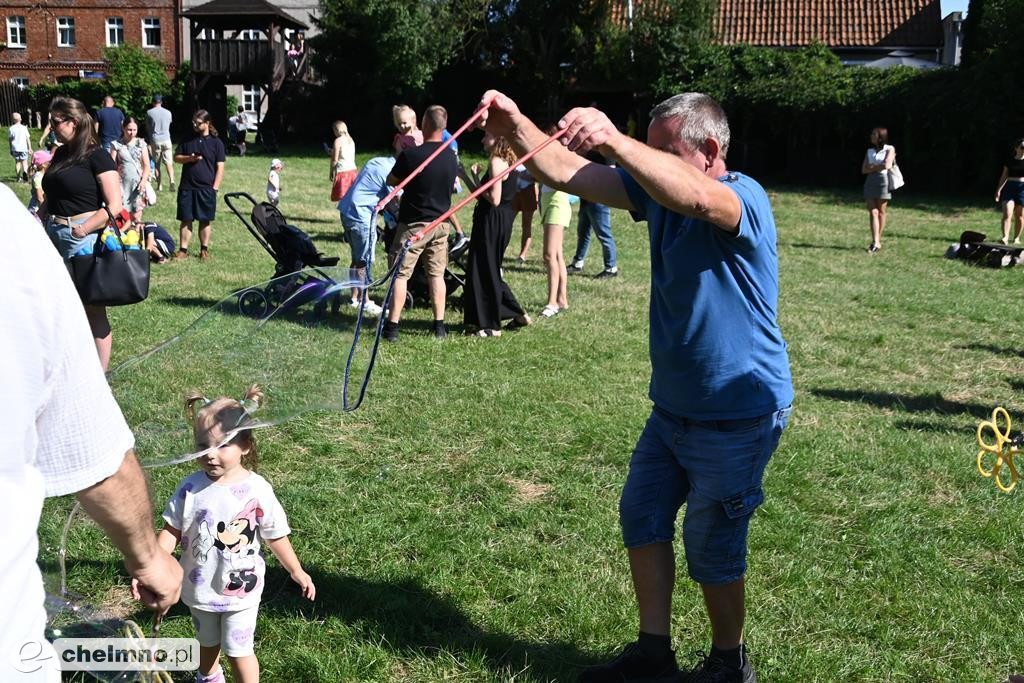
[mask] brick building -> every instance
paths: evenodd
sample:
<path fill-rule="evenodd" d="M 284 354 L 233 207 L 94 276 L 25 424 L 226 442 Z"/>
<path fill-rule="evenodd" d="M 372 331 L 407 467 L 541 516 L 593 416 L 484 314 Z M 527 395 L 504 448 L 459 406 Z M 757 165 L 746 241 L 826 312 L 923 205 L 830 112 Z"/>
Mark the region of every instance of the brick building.
<path fill-rule="evenodd" d="M 0 80 L 12 80 L 22 85 L 57 82 L 70 79 L 101 77 L 105 67 L 102 54 L 105 47 L 128 43 L 142 46 L 146 51 L 166 62 L 170 73 L 176 68 L 181 50 L 178 23 L 176 19 L 177 0 L 0 0 L 0 40 L 5 44 L 0 50 Z"/>

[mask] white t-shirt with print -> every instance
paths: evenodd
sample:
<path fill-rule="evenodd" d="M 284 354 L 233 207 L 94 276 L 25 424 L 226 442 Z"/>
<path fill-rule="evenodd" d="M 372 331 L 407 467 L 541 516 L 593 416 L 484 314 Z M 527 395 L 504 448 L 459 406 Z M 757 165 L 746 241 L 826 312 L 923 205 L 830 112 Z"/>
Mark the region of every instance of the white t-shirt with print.
<path fill-rule="evenodd" d="M 268 181 L 266 189 L 266 195 L 271 202 L 276 202 L 280 197 L 280 177 L 277 170 L 271 170 L 268 175 Z"/>
<path fill-rule="evenodd" d="M 0 213 L 5 219 L 5 249 L 0 250 L 0 291 L 5 292 L 0 322 L 0 415 L 0 498 L 6 511 L 0 565 L 0 681 L 45 681 L 52 668 L 43 665 L 34 675 L 15 672 L 15 659 L 26 639 L 42 640 L 46 618 L 43 581 L 36 559 L 38 552 L 37 528 L 45 496 L 65 495 L 85 489 L 116 473 L 135 442 L 103 374 L 81 301 L 56 249 L 10 188 L 0 184 Z"/>
<path fill-rule="evenodd" d="M 242 481 L 226 484 L 214 483 L 202 470 L 186 478 L 178 487 L 163 512 L 163 519 L 171 526 L 181 531 L 181 563 L 184 572 L 181 599 L 187 606 L 214 612 L 236 611 L 258 605 L 264 585 L 265 563 L 260 551 L 262 539 L 271 540 L 288 535 L 290 531 L 285 513 L 268 482 L 258 474 L 252 472 Z"/>

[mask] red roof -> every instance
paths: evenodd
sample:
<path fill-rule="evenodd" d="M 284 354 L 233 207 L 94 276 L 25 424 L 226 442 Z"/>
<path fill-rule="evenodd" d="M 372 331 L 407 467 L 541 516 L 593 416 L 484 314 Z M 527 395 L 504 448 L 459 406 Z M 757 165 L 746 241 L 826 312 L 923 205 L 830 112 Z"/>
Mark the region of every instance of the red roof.
<path fill-rule="evenodd" d="M 787 47 L 819 43 L 832 48 L 855 47 L 941 47 L 943 40 L 940 0 L 721 0 L 714 30 L 719 43 Z"/>

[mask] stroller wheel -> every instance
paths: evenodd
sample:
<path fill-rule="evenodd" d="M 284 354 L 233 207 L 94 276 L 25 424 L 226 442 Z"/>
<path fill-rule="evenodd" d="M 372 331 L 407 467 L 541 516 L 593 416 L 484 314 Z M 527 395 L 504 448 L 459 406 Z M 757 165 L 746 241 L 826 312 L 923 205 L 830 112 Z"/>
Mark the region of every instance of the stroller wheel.
<path fill-rule="evenodd" d="M 259 319 L 263 318 L 269 312 L 270 304 L 266 296 L 262 291 L 255 289 L 249 289 L 244 291 L 239 295 L 238 304 L 239 313 L 244 316 Z"/>
<path fill-rule="evenodd" d="M 407 291 L 406 296 L 405 308 L 413 308 L 415 305 L 415 299 L 411 293 Z"/>

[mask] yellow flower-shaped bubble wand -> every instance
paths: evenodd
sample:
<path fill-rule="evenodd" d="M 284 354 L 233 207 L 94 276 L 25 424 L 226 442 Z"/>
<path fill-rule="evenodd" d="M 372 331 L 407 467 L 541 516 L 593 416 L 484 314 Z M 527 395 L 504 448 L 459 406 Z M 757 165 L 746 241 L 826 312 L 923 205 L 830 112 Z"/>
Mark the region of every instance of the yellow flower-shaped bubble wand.
<path fill-rule="evenodd" d="M 977 428 L 977 439 L 980 449 L 977 455 L 977 469 L 982 476 L 993 478 L 998 488 L 1005 493 L 1011 492 L 1017 486 L 1018 474 L 1014 462 L 1014 457 L 1024 442 L 1024 433 L 1011 437 L 1012 422 L 1008 413 L 1003 407 L 996 407 L 993 411 L 991 420 L 982 421 Z M 1008 471 L 1008 475 L 1004 470 L 1004 465 Z M 987 465 L 994 460 L 993 464 Z"/>

